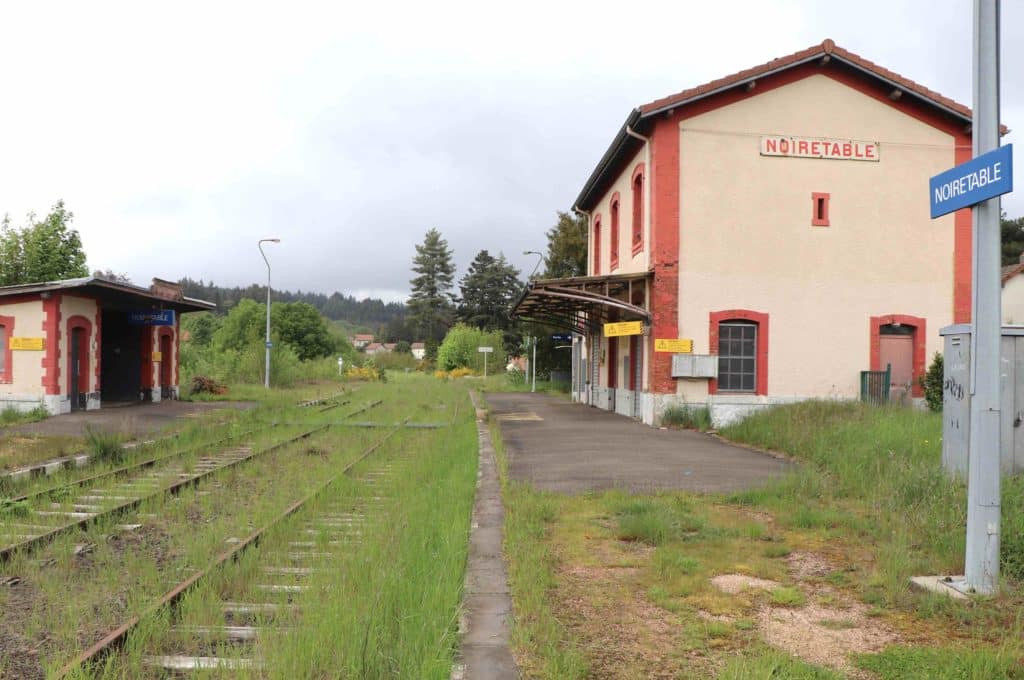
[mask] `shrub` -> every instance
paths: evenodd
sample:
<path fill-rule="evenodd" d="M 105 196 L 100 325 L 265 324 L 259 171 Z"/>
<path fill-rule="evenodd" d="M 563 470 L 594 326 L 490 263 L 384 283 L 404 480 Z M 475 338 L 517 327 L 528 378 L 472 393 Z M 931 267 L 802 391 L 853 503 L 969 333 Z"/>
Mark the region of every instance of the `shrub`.
<path fill-rule="evenodd" d="M 685 405 L 673 405 L 666 408 L 661 418 L 661 424 L 667 427 L 690 429 L 705 431 L 712 428 L 710 413 L 708 407 Z"/>
<path fill-rule="evenodd" d="M 218 395 L 227 393 L 227 387 L 210 377 L 196 375 L 192 379 L 190 385 L 190 394 L 197 394 L 206 393 Z"/>
<path fill-rule="evenodd" d="M 496 372 L 505 365 L 506 359 L 502 346 L 502 333 L 498 331 L 487 332 L 460 323 L 455 325 L 447 334 L 437 352 L 437 368 L 448 371 L 463 367 L 471 368 L 477 373 L 483 373 L 484 355 L 477 350 L 482 346 L 490 346 L 494 350 L 487 359 L 489 372 Z"/>
<path fill-rule="evenodd" d="M 400 353 L 396 352 L 383 352 L 372 356 L 371 360 L 374 366 L 381 370 L 396 370 L 400 371 L 408 369 L 412 369 L 417 365 L 417 360 L 409 353 Z"/>
<path fill-rule="evenodd" d="M 351 367 L 346 371 L 345 376 L 348 380 L 355 381 L 374 381 L 383 379 L 383 372 L 371 364 L 360 367 Z"/>
<path fill-rule="evenodd" d="M 942 412 L 943 402 L 944 364 L 943 355 L 936 352 L 930 365 L 925 375 L 919 378 L 919 381 L 924 390 L 926 404 L 929 409 L 934 412 Z"/>

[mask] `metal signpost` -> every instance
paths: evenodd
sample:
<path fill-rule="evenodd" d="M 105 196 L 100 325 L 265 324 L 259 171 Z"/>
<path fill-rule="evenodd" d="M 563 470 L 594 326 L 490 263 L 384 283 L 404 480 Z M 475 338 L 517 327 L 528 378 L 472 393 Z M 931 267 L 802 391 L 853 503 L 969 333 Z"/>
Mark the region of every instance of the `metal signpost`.
<path fill-rule="evenodd" d="M 493 347 L 489 346 L 481 346 L 477 348 L 479 353 L 483 353 L 484 357 L 484 372 L 483 376 L 486 380 L 487 374 L 487 362 L 488 354 L 493 352 Z"/>
<path fill-rule="evenodd" d="M 974 0 L 973 160 L 932 178 L 929 188 L 932 218 L 972 205 L 973 228 L 972 309 L 971 396 L 970 428 L 968 448 L 968 507 L 964 580 L 951 583 L 957 591 L 991 595 L 998 586 L 1000 543 L 1000 295 L 1000 195 L 1012 191 L 1012 146 L 999 149 L 999 0 Z"/>

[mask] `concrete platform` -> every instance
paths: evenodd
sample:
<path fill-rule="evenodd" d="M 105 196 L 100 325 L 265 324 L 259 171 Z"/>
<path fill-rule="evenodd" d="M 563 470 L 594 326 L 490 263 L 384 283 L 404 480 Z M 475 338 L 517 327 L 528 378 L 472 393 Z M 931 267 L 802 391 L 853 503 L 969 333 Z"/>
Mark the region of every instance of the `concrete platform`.
<path fill-rule="evenodd" d="M 0 435 L 27 434 L 83 436 L 87 426 L 106 432 L 123 432 L 135 436 L 160 432 L 180 419 L 196 417 L 202 414 L 224 409 L 247 410 L 256 406 L 255 402 L 194 402 L 168 400 L 157 403 L 138 403 L 128 406 L 122 404 L 90 411 L 77 411 L 69 414 L 54 416 L 42 421 L 0 428 Z"/>
<path fill-rule="evenodd" d="M 530 482 L 539 489 L 567 493 L 622 488 L 634 493 L 673 489 L 700 492 L 734 492 L 763 485 L 767 480 L 792 470 L 792 463 L 762 453 L 731 445 L 705 434 L 689 431 L 654 429 L 629 418 L 546 394 L 526 393 L 487 393 L 486 399 L 492 414 L 499 419 L 512 479 Z"/>

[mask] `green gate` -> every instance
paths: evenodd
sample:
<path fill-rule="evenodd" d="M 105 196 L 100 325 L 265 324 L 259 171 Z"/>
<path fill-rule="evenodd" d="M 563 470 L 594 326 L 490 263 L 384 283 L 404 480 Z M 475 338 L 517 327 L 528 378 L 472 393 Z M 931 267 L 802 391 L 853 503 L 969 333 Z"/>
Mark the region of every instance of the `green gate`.
<path fill-rule="evenodd" d="M 889 400 L 891 381 L 891 364 L 887 364 L 885 371 L 860 371 L 860 397 L 861 401 L 878 404 L 887 403 Z"/>

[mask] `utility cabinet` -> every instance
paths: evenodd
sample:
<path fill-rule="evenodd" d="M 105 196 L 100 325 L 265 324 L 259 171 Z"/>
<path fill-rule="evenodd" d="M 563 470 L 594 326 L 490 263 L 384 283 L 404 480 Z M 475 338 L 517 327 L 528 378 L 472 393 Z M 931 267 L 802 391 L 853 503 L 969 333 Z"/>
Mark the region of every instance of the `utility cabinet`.
<path fill-rule="evenodd" d="M 942 462 L 948 473 L 967 479 L 971 397 L 970 390 L 971 329 L 970 324 L 957 324 L 940 329 L 944 342 L 943 421 Z M 1000 398 L 1000 468 L 1003 475 L 1024 473 L 1024 429 L 1021 425 L 1024 417 L 1024 326 L 1003 326 L 1000 356 L 1001 393 Z"/>
<path fill-rule="evenodd" d="M 672 355 L 671 377 L 676 378 L 717 378 L 718 360 L 718 355 L 679 354 Z"/>

